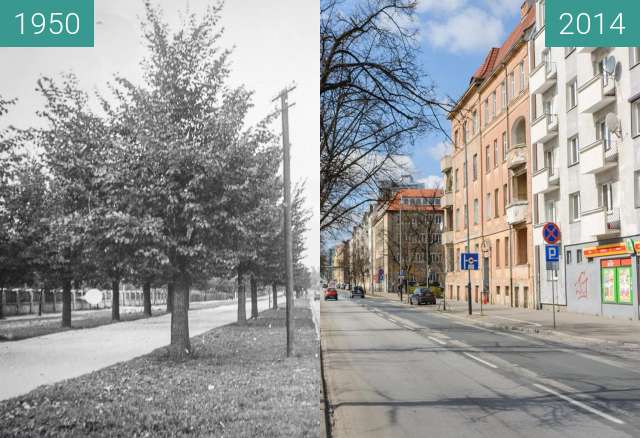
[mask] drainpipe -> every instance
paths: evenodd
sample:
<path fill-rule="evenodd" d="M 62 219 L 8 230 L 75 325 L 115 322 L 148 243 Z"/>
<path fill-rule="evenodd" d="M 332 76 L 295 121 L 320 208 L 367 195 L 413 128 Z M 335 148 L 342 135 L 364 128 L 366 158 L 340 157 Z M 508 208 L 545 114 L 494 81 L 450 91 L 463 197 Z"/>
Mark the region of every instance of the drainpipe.
<path fill-rule="evenodd" d="M 506 109 L 506 123 L 507 121 L 506 140 L 507 150 L 511 151 L 511 137 L 510 114 L 509 105 L 510 107 L 510 98 L 513 98 L 509 94 L 509 86 L 506 62 L 502 62 L 505 80 L 505 87 L 507 96 Z M 510 294 L 510 304 L 513 308 L 513 297 L 514 293 L 513 282 L 513 259 L 512 255 L 513 235 L 513 226 L 508 223 L 509 231 L 509 244 L 508 248 L 509 272 Z M 510 201 L 512 188 L 510 170 L 507 168 L 507 200 Z"/>

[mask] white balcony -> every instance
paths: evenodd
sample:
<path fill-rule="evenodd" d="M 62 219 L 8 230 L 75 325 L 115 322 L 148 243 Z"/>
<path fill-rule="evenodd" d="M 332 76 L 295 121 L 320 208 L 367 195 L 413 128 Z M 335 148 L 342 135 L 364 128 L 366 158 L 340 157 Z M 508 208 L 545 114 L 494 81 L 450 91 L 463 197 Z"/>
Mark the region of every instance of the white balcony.
<path fill-rule="evenodd" d="M 580 149 L 580 169 L 583 174 L 596 174 L 610 169 L 618 165 L 618 150 L 622 143 L 618 139 L 614 139 L 608 147 L 603 140 L 599 140 Z"/>
<path fill-rule="evenodd" d="M 544 143 L 558 136 L 558 116 L 555 114 L 544 114 L 544 115 L 535 120 L 531 126 L 531 139 L 532 143 Z"/>
<path fill-rule="evenodd" d="M 618 207 L 608 211 L 605 207 L 599 207 L 599 208 L 581 213 L 581 219 L 582 239 L 586 241 L 596 239 L 601 239 L 618 236 L 620 233 L 620 213 Z"/>
<path fill-rule="evenodd" d="M 557 72 L 556 63 L 547 61 L 543 61 L 535 68 L 531 74 L 529 83 L 530 89 L 532 94 L 542 94 L 555 85 L 557 81 Z"/>
<path fill-rule="evenodd" d="M 442 234 L 442 244 L 444 245 L 448 245 L 453 244 L 454 240 L 454 231 L 450 230 L 452 231 L 445 230 Z"/>
<path fill-rule="evenodd" d="M 446 155 L 441 159 L 440 164 L 440 169 L 442 173 L 444 173 L 449 170 L 452 169 L 452 156 L 450 155 Z"/>
<path fill-rule="evenodd" d="M 542 194 L 551 192 L 556 190 L 560 188 L 559 174 L 559 170 L 556 168 L 544 168 L 533 175 L 532 180 L 532 189 L 534 194 Z"/>
<path fill-rule="evenodd" d="M 452 207 L 454 202 L 454 193 L 451 191 L 447 192 L 446 191 L 442 197 L 441 202 L 443 208 Z"/>
<path fill-rule="evenodd" d="M 514 225 L 519 223 L 526 222 L 527 218 L 527 214 L 529 207 L 527 200 L 516 200 L 507 206 L 506 213 L 506 220 L 509 225 Z"/>
<path fill-rule="evenodd" d="M 581 112 L 586 113 L 594 113 L 615 102 L 616 98 L 615 80 L 612 78 L 605 78 L 605 76 L 599 75 L 593 78 L 578 89 L 579 95 L 578 100 Z"/>
<path fill-rule="evenodd" d="M 508 152 L 507 159 L 507 166 L 510 170 L 527 164 L 527 144 L 518 144 L 512 146 Z"/>

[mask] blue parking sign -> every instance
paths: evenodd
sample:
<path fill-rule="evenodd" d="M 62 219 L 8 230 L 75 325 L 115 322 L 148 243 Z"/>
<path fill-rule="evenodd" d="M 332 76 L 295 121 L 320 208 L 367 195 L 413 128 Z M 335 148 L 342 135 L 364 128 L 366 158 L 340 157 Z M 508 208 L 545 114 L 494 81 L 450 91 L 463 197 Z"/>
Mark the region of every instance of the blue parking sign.
<path fill-rule="evenodd" d="M 546 262 L 559 262 L 560 253 L 559 246 L 560 245 L 546 245 L 545 248 L 545 256 Z"/>
<path fill-rule="evenodd" d="M 479 270 L 479 257 L 478 253 L 461 253 L 461 270 Z"/>

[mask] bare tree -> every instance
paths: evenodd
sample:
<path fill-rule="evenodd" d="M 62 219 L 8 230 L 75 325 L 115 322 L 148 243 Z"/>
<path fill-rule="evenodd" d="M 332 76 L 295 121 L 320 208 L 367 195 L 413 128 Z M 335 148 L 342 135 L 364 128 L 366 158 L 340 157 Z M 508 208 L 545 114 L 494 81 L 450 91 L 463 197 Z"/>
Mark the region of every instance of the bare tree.
<path fill-rule="evenodd" d="M 323 232 L 344 229 L 367 203 L 376 199 L 380 181 L 394 178 L 398 164 L 396 159 L 417 137 L 439 126 L 436 114 L 449 109 L 449 105 L 437 102 L 434 98 L 434 90 L 423 73 L 416 59 L 417 51 L 414 0 L 363 0 L 355 3 L 336 0 L 321 0 L 321 58 L 320 81 L 321 105 L 320 128 L 321 134 L 321 228 Z"/>

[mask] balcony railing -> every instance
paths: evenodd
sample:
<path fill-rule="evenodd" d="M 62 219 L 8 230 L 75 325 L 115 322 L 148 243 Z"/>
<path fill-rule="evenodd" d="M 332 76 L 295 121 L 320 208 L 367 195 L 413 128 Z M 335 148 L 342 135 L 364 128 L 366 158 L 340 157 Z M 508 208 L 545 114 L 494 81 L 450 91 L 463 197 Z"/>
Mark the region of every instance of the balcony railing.
<path fill-rule="evenodd" d="M 619 208 L 608 209 L 602 206 L 595 209 L 583 212 L 581 216 L 582 239 L 587 239 L 600 238 L 610 236 L 615 236 L 620 234 L 621 227 L 620 220 L 620 212 Z"/>
<path fill-rule="evenodd" d="M 559 169 L 552 167 L 545 167 L 533 175 L 532 180 L 532 189 L 534 194 L 546 193 L 551 192 L 558 189 L 560 185 L 559 176 Z"/>
<path fill-rule="evenodd" d="M 528 206 L 528 202 L 525 200 L 514 200 L 507 206 L 506 213 L 507 218 L 506 219 L 508 224 L 512 225 L 527 221 Z"/>
<path fill-rule="evenodd" d="M 450 155 L 446 155 L 441 159 L 440 164 L 440 168 L 442 173 L 446 172 L 452 168 L 452 156 Z"/>
<path fill-rule="evenodd" d="M 511 147 L 508 152 L 507 159 L 507 165 L 509 169 L 513 169 L 521 166 L 526 165 L 527 159 L 527 144 L 516 144 Z"/>
<path fill-rule="evenodd" d="M 557 80 L 557 72 L 556 63 L 548 61 L 544 61 L 536 67 L 531 74 L 530 83 L 531 94 L 541 94 L 545 92 L 555 84 Z"/>
<path fill-rule="evenodd" d="M 451 228 L 445 229 L 442 234 L 442 244 L 444 245 L 448 245 L 453 244 L 454 240 L 454 231 Z"/>
<path fill-rule="evenodd" d="M 441 202 L 443 208 L 452 207 L 454 202 L 454 193 L 451 191 L 446 191 L 442 197 Z"/>
<path fill-rule="evenodd" d="M 615 86 L 615 81 L 611 78 L 601 75 L 597 75 L 578 89 L 579 99 L 580 111 L 584 113 L 594 113 L 615 102 L 615 95 L 616 91 Z"/>
<path fill-rule="evenodd" d="M 545 113 L 533 122 L 531 129 L 531 139 L 532 143 L 537 143 L 539 142 L 544 143 L 558 136 L 558 118 L 557 114 Z"/>
<path fill-rule="evenodd" d="M 615 139 L 609 143 L 603 140 L 599 140 L 580 149 L 580 169 L 583 174 L 596 174 L 607 170 L 618 165 L 618 159 L 619 147 L 621 147 L 621 142 L 617 139 Z"/>

